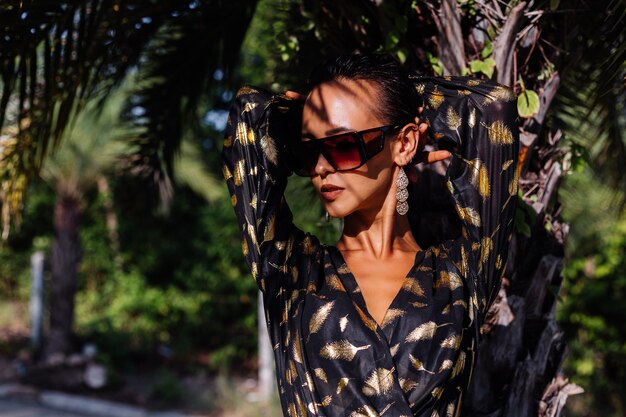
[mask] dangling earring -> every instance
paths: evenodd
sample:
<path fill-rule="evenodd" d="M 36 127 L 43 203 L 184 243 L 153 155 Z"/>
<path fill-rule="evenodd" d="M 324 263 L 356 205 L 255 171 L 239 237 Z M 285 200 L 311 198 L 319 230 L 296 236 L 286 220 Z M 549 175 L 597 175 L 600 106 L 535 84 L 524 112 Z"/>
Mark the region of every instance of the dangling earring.
<path fill-rule="evenodd" d="M 324 216 L 325 222 L 326 224 L 330 223 L 330 216 L 328 212 L 326 211 Z"/>
<path fill-rule="evenodd" d="M 401 168 L 396 180 L 396 187 L 397 185 L 396 196 L 397 200 L 396 209 L 397 213 L 401 215 L 405 215 L 408 211 L 409 207 L 407 202 L 409 194 L 407 188 L 409 181 L 403 168 Z"/>

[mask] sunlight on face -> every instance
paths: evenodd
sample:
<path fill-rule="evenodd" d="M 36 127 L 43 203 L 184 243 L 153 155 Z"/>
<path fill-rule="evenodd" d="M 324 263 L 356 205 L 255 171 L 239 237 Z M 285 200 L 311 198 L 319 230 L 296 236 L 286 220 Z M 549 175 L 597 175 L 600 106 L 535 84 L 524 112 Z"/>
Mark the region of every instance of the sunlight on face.
<path fill-rule="evenodd" d="M 315 171 L 316 175 L 311 178 L 314 187 L 320 197 L 326 211 L 333 217 L 344 217 L 357 212 L 374 214 L 380 211 L 392 185 L 393 175 L 393 162 L 391 150 L 392 135 L 387 135 L 383 151 L 376 155 L 359 168 L 345 172 L 336 172 L 323 155 L 319 157 Z M 374 111 L 375 107 L 381 104 L 375 84 L 366 80 L 339 80 L 324 83 L 314 88 L 306 99 L 303 112 L 303 135 L 320 138 L 348 131 L 358 131 L 385 125 L 388 121 L 379 119 Z"/>

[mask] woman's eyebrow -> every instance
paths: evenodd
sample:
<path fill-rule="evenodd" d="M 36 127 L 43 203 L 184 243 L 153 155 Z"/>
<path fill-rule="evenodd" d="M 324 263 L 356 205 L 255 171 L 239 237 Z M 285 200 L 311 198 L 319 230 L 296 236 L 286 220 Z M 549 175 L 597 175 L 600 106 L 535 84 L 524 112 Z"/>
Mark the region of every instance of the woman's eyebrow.
<path fill-rule="evenodd" d="M 341 126 L 337 126 L 325 131 L 325 136 L 331 136 L 335 134 L 347 132 L 351 132 L 355 131 L 354 129 L 347 127 Z M 303 131 L 301 135 L 302 138 L 311 139 L 319 139 L 311 133 L 306 131 Z"/>

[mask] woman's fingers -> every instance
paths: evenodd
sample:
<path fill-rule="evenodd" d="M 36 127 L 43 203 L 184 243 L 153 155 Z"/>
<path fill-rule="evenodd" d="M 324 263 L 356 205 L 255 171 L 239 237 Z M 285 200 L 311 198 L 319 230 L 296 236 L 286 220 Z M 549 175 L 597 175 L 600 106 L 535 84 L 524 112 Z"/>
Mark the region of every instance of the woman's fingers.
<path fill-rule="evenodd" d="M 305 98 L 306 97 L 301 94 L 290 90 L 286 90 L 288 91 L 285 91 L 285 96 L 297 100 L 304 100 Z"/>
<path fill-rule="evenodd" d="M 437 151 L 427 151 L 418 153 L 415 159 L 416 163 L 425 163 L 429 164 L 444 160 L 450 157 L 451 153 L 445 150 L 439 150 Z"/>

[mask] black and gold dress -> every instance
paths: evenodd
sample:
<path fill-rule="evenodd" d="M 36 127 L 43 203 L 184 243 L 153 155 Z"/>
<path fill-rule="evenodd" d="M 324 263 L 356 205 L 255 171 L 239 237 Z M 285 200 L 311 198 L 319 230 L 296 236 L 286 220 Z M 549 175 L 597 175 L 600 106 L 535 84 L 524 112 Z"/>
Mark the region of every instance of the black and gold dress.
<path fill-rule="evenodd" d="M 490 82 L 457 77 L 436 78 L 415 77 L 415 87 L 424 100 L 424 114 L 434 138 L 455 144 L 445 183 L 462 225 L 460 236 L 416 253 L 414 264 L 380 326 L 369 314 L 358 286 L 339 250 L 332 246 L 323 245 L 313 236 L 296 228 L 283 195 L 291 170 L 288 143 L 300 139 L 302 103 L 249 86 L 240 90 L 230 113 L 223 151 L 223 171 L 241 228 L 243 252 L 263 294 L 267 324 L 274 351 L 279 392 L 285 416 L 411 416 L 430 417 L 459 416 L 463 395 L 468 387 L 486 310 L 496 294 L 505 267 L 517 196 L 517 117 L 515 95 L 510 89 Z"/>

